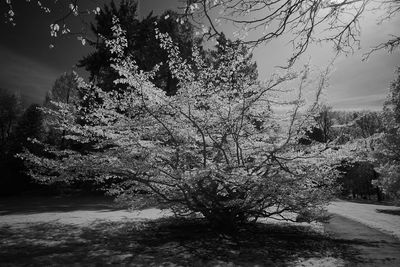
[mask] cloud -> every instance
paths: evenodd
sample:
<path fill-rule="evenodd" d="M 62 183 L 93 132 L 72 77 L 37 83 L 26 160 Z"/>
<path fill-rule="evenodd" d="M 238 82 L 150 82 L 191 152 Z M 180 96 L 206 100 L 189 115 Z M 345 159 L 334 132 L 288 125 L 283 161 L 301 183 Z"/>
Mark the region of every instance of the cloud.
<path fill-rule="evenodd" d="M 393 19 L 382 24 L 377 25 L 377 17 L 384 15 L 384 10 L 379 10 L 374 12 L 366 11 L 360 21 L 360 25 L 362 32 L 360 37 L 362 46 L 360 50 L 355 49 L 354 53 L 347 55 L 343 54 L 335 61 L 334 70 L 329 78 L 329 87 L 324 91 L 323 100 L 331 104 L 336 109 L 382 109 L 384 96 L 388 94 L 390 82 L 394 79 L 394 72 L 400 61 L 400 54 L 397 50 L 391 54 L 384 50 L 373 53 L 367 61 L 362 61 L 364 54 L 368 52 L 373 47 L 389 39 L 391 34 L 396 33 L 400 27 L 400 17 Z M 286 57 L 291 54 L 290 46 L 285 46 L 281 39 L 272 42 L 265 46 L 258 47 L 255 51 L 254 58 L 257 62 L 261 79 L 268 78 L 270 74 L 274 71 L 273 67 L 277 65 L 283 65 Z M 309 58 L 312 67 L 323 68 L 329 63 L 334 54 L 331 43 L 323 43 L 318 45 L 312 44 L 299 62 L 305 62 Z"/>
<path fill-rule="evenodd" d="M 341 99 L 334 101 L 329 101 L 329 105 L 333 105 L 334 109 L 341 110 L 382 110 L 383 104 L 386 100 L 387 94 L 372 94 L 370 95 L 369 95 L 353 97 L 345 99 Z"/>
<path fill-rule="evenodd" d="M 0 46 L 0 59 L 1 57 L 0 66 L 1 71 L 0 74 L 0 87 L 12 91 L 18 91 L 21 95 L 24 101 L 28 103 L 42 103 L 44 99 L 46 92 L 51 89 L 52 85 L 61 72 L 53 68 L 51 68 L 40 62 L 16 53 L 13 51 L 3 46 Z"/>
<path fill-rule="evenodd" d="M 394 78 L 394 72 L 400 59 L 400 54 L 387 54 L 384 50 L 374 55 L 368 62 L 362 62 L 359 57 L 352 57 L 344 58 L 336 64 L 336 69 L 331 78 L 330 85 L 327 91 L 328 99 L 331 105 L 336 109 L 382 109 L 385 97 L 388 95 L 390 83 Z"/>

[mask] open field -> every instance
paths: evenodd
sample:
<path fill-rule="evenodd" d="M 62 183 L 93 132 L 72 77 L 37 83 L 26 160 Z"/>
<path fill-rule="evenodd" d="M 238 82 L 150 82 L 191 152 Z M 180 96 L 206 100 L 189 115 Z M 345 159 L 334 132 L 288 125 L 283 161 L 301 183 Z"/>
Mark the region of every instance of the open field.
<path fill-rule="evenodd" d="M 13 198 L 0 200 L 0 266 L 10 266 L 85 265 L 175 266 L 344 266 L 348 264 L 363 266 L 396 266 L 400 259 L 392 255 L 400 246 L 388 236 L 372 230 L 375 239 L 371 244 L 371 238 L 367 236 L 371 229 L 351 220 L 336 219 L 325 227 L 329 235 L 324 234 L 304 225 L 276 224 L 258 224 L 242 230 L 233 237 L 216 234 L 204 221 L 197 219 L 185 221 L 170 218 L 168 213 L 153 209 L 131 212 L 117 207 L 107 198 L 23 198 L 19 199 Z M 339 234 L 348 228 L 349 221 L 353 235 L 363 231 L 364 235 L 357 238 Z M 378 256 L 382 250 L 387 251 L 383 258 Z"/>

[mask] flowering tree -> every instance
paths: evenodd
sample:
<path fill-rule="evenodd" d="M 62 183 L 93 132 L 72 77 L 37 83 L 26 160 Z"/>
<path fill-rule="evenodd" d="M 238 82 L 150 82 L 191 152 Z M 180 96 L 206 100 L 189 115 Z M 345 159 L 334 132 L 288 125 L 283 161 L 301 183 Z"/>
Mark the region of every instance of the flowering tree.
<path fill-rule="evenodd" d="M 157 31 L 157 37 L 162 47 L 169 52 L 168 65 L 174 77 L 179 80 L 177 94 L 170 96 L 151 82 L 157 68 L 149 72 L 141 71 L 132 58 L 123 56 L 127 41 L 117 19 L 114 17 L 114 38 L 106 42 L 114 57 L 113 66 L 121 76 L 115 82 L 127 85 L 124 91 L 109 91 L 80 81 L 83 93 L 84 107 L 65 103 L 56 103 L 58 110 L 44 109 L 53 119 L 53 126 L 66 131 L 65 138 L 80 146 L 80 150 L 62 149 L 43 144 L 49 156 L 41 157 L 28 152 L 22 155 L 31 167 L 31 174 L 41 182 L 70 181 L 77 179 L 94 179 L 98 181 L 116 180 L 108 191 L 135 207 L 156 203 L 172 210 L 179 215 L 200 213 L 213 224 L 230 230 L 239 224 L 263 217 L 277 216 L 287 220 L 286 212 L 296 212 L 307 216 L 307 220 L 318 219 L 318 212 L 329 199 L 335 174 L 332 165 L 316 147 L 300 147 L 298 140 L 302 130 L 313 118 L 311 113 L 316 102 L 306 111 L 301 108 L 301 93 L 307 84 L 308 70 L 303 71 L 300 76 L 290 73 L 279 76 L 275 75 L 267 82 L 255 82 L 250 75 L 242 75 L 249 59 L 243 52 L 243 46 L 227 46 L 217 64 L 207 64 L 197 47 L 193 49 L 193 57 L 190 64 L 180 57 L 179 50 L 168 35 Z M 299 83 L 299 97 L 290 102 L 292 111 L 285 121 L 279 121 L 273 111 L 274 102 L 288 84 L 297 79 Z M 81 113 L 80 123 L 74 118 L 75 110 Z"/>
<path fill-rule="evenodd" d="M 378 170 L 381 175 L 378 184 L 386 194 L 396 199 L 400 199 L 400 70 L 397 70 L 397 77 L 391 84 L 389 97 L 384 107 L 384 133 L 378 136 L 377 141 L 378 147 L 374 154 L 376 159 L 380 165 Z"/>

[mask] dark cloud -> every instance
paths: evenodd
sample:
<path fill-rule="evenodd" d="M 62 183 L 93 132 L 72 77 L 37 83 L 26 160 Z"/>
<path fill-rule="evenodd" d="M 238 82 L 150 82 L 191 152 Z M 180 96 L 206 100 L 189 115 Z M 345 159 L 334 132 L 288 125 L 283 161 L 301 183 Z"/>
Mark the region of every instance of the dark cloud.
<path fill-rule="evenodd" d="M 39 62 L 23 56 L 1 46 L 0 47 L 0 67 L 1 71 L 0 80 L 1 87 L 10 90 L 20 93 L 25 103 L 42 103 L 46 92 L 50 89 L 54 81 L 54 77 L 57 77 L 60 73 L 56 70 Z"/>

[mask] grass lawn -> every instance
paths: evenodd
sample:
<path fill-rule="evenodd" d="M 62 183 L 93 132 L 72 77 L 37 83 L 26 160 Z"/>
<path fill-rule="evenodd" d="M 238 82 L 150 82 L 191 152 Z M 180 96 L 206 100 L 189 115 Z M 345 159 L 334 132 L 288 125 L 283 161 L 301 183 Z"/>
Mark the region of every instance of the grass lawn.
<path fill-rule="evenodd" d="M 3 226 L 0 230 L 1 248 L 0 253 L 1 265 L 22 265 L 28 263 L 39 266 L 45 266 L 53 264 L 65 265 L 80 264 L 84 265 L 123 264 L 143 266 L 250 266 L 278 266 L 297 265 L 301 266 L 300 262 L 340 262 L 349 255 L 345 254 L 345 244 L 341 244 L 319 233 L 315 233 L 306 227 L 298 226 L 286 226 L 274 224 L 258 224 L 240 231 L 233 236 L 225 236 L 215 233 L 203 220 L 195 219 L 187 221 L 172 219 L 157 219 L 159 220 L 112 222 L 107 221 L 95 222 L 87 226 L 80 226 L 69 224 L 61 224 L 56 222 L 38 223 L 31 223 L 21 227 Z"/>
<path fill-rule="evenodd" d="M 218 234 L 202 219 L 179 220 L 160 213 L 155 209 L 142 212 L 130 212 L 116 208 L 109 200 L 93 199 L 26 199 L 0 200 L 0 266 L 13 266 L 84 265 L 173 266 L 343 266 L 348 262 L 354 262 L 357 254 L 352 245 L 355 241 L 333 239 L 310 226 L 306 225 L 267 223 L 258 223 L 242 229 L 232 236 Z"/>

